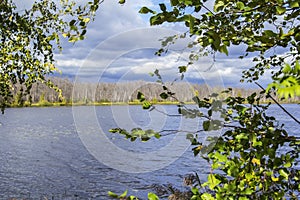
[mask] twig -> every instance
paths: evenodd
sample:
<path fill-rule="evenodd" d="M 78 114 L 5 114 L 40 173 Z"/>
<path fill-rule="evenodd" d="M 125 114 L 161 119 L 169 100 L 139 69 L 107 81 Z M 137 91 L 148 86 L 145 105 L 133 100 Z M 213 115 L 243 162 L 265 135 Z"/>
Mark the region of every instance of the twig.
<path fill-rule="evenodd" d="M 205 131 L 203 129 L 192 132 L 193 131 L 183 130 L 170 130 L 164 129 L 166 130 L 162 130 L 157 133 L 169 132 L 163 135 L 164 136 L 165 136 L 178 133 L 180 132 L 183 133 L 189 133 L 194 134 Z"/>
<path fill-rule="evenodd" d="M 156 111 L 170 117 L 180 117 L 183 115 L 177 114 L 169 114 L 156 108 L 155 106 L 152 106 L 153 109 L 152 110 L 154 109 Z"/>
<path fill-rule="evenodd" d="M 268 93 L 267 95 L 281 108 L 286 114 L 287 114 L 295 121 L 299 124 L 300 124 L 300 121 L 297 119 L 283 107 L 276 99 L 271 96 L 269 92 Z M 259 87 L 265 92 L 267 91 L 258 83 L 256 81 L 255 84 Z"/>
<path fill-rule="evenodd" d="M 209 12 L 214 15 L 216 14 L 206 6 L 205 7 L 204 3 L 201 3 L 201 6 L 207 10 Z"/>

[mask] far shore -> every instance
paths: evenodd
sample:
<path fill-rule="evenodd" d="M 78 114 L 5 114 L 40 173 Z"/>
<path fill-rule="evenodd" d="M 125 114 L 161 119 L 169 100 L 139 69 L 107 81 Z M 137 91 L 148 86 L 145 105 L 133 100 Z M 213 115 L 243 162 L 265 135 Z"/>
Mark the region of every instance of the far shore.
<path fill-rule="evenodd" d="M 45 101 L 43 102 L 35 103 L 29 104 L 31 103 L 26 102 L 22 105 L 10 105 L 9 107 L 13 108 L 20 107 L 56 107 L 67 106 L 65 107 L 74 106 L 102 106 L 125 105 L 142 105 L 143 103 L 137 101 L 129 102 L 86 102 L 88 103 L 80 102 L 53 102 L 55 103 Z M 180 103 L 181 102 L 165 101 L 151 102 L 151 101 L 149 102 L 153 105 L 179 105 Z M 300 102 L 287 102 L 286 102 L 283 101 L 278 103 L 282 104 L 300 104 Z M 193 102 L 184 102 L 184 104 L 189 105 L 194 105 L 197 103 Z M 268 104 L 269 102 L 261 102 L 261 104 Z M 272 102 L 270 103 L 274 104 L 274 102 Z"/>

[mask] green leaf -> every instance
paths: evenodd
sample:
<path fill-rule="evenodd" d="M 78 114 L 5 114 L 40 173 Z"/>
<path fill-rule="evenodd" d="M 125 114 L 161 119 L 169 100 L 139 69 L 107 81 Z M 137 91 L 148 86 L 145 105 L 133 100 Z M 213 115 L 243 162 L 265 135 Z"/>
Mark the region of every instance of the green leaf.
<path fill-rule="evenodd" d="M 130 197 L 129 195 L 129 200 L 138 200 L 138 198 L 132 195 Z"/>
<path fill-rule="evenodd" d="M 73 26 L 75 24 L 76 20 L 75 21 L 74 19 L 70 21 L 69 24 L 71 26 Z"/>
<path fill-rule="evenodd" d="M 225 53 L 228 57 L 228 50 L 226 46 L 224 45 L 220 46 L 219 52 L 220 51 L 221 53 Z"/>
<path fill-rule="evenodd" d="M 127 191 L 123 191 L 125 192 L 118 197 L 120 198 L 125 198 L 127 196 L 127 192 L 129 191 L 125 190 Z"/>
<path fill-rule="evenodd" d="M 282 70 L 283 73 L 290 73 L 292 70 L 291 66 L 289 64 L 285 64 L 284 68 Z"/>
<path fill-rule="evenodd" d="M 125 0 L 119 0 L 119 4 L 124 4 L 125 2 Z"/>
<path fill-rule="evenodd" d="M 109 129 L 109 132 L 114 133 L 120 132 L 118 131 L 121 129 L 117 128 L 112 128 L 114 129 Z"/>
<path fill-rule="evenodd" d="M 166 8 L 165 4 L 159 4 L 161 10 L 164 12 L 166 11 Z"/>
<path fill-rule="evenodd" d="M 222 121 L 218 120 L 205 120 L 207 121 L 203 121 L 202 127 L 203 125 L 203 130 L 205 131 L 220 130 L 218 129 L 222 128 Z"/>
<path fill-rule="evenodd" d="M 85 35 L 87 31 L 88 30 L 83 30 L 81 34 L 81 36 Z"/>
<path fill-rule="evenodd" d="M 278 35 L 271 30 L 266 30 L 262 33 L 270 37 L 275 37 Z"/>
<path fill-rule="evenodd" d="M 142 7 L 139 11 L 139 13 L 143 14 L 147 14 L 150 13 L 154 14 L 156 13 L 152 10 L 146 7 Z"/>
<path fill-rule="evenodd" d="M 276 8 L 277 14 L 281 15 L 285 13 L 286 12 L 286 8 L 281 6 L 276 6 Z"/>
<path fill-rule="evenodd" d="M 148 192 L 148 200 L 159 200 L 158 196 L 155 194 L 150 192 L 149 194 Z"/>
<path fill-rule="evenodd" d="M 141 137 L 141 141 L 144 142 L 148 141 L 149 139 L 150 141 L 150 137 L 145 135 L 142 135 Z"/>
<path fill-rule="evenodd" d="M 79 40 L 79 38 L 74 36 L 71 36 L 68 41 L 72 43 L 73 43 Z"/>
<path fill-rule="evenodd" d="M 255 136 L 254 135 L 252 139 L 253 145 L 253 147 L 260 146 L 262 146 L 262 142 L 261 141 L 257 141 L 257 137 Z"/>
<path fill-rule="evenodd" d="M 284 167 L 289 168 L 292 166 L 291 162 L 288 162 L 284 164 Z"/>
<path fill-rule="evenodd" d="M 189 23 L 190 33 L 193 34 L 194 32 L 194 26 L 195 18 L 191 15 L 189 15 Z"/>
<path fill-rule="evenodd" d="M 236 136 L 235 138 L 239 141 L 243 139 L 248 140 L 248 135 L 244 133 L 241 133 L 237 135 Z"/>
<path fill-rule="evenodd" d="M 148 101 L 144 101 L 142 106 L 144 110 L 145 109 L 148 109 L 153 105 Z"/>
<path fill-rule="evenodd" d="M 187 66 L 180 66 L 178 67 L 179 69 L 179 73 L 183 73 L 186 72 L 187 68 Z"/>
<path fill-rule="evenodd" d="M 214 155 L 215 159 L 216 157 L 218 161 L 221 162 L 226 162 L 228 158 L 227 157 L 226 155 L 223 155 L 218 152 L 217 151 Z"/>
<path fill-rule="evenodd" d="M 223 9 L 223 8 L 225 4 L 224 5 L 224 1 L 219 0 L 217 1 L 216 2 L 214 6 L 214 11 L 217 12 L 218 12 Z"/>
<path fill-rule="evenodd" d="M 199 194 L 199 189 L 195 187 L 194 186 L 191 190 L 193 194 Z"/>
<path fill-rule="evenodd" d="M 279 172 L 279 174 L 285 178 L 287 180 L 289 175 L 288 172 L 287 173 L 284 169 L 280 169 Z"/>
<path fill-rule="evenodd" d="M 245 6 L 243 2 L 237 2 L 237 7 L 239 10 L 243 10 Z"/>
<path fill-rule="evenodd" d="M 158 139 L 162 136 L 158 133 L 155 133 L 154 137 Z"/>
<path fill-rule="evenodd" d="M 204 193 L 201 195 L 201 199 L 206 200 L 215 200 L 215 199 L 211 194 L 207 193 Z"/>
<path fill-rule="evenodd" d="M 160 94 L 160 97 L 163 99 L 167 99 L 169 95 L 166 93 L 164 92 Z"/>
<path fill-rule="evenodd" d="M 133 136 L 141 136 L 145 134 L 145 131 L 140 128 L 133 128 L 131 131 Z"/>
<path fill-rule="evenodd" d="M 112 197 L 113 198 L 117 198 L 120 197 L 116 194 L 110 191 L 108 191 L 108 196 Z"/>
<path fill-rule="evenodd" d="M 217 185 L 221 183 L 221 181 L 216 178 L 214 174 L 209 174 L 208 179 L 208 185 L 211 190 L 213 190 Z"/>
<path fill-rule="evenodd" d="M 207 121 L 203 121 L 203 124 L 202 124 L 204 131 L 208 131 L 210 126 L 210 122 L 208 119 Z"/>
<path fill-rule="evenodd" d="M 291 1 L 290 3 L 290 7 L 293 8 L 299 8 L 300 6 L 298 5 L 300 5 L 298 1 Z"/>
<path fill-rule="evenodd" d="M 177 0 L 171 0 L 171 6 L 175 6 L 179 4 L 179 1 Z"/>
<path fill-rule="evenodd" d="M 141 102 L 145 101 L 145 97 L 144 94 L 139 91 L 137 95 L 137 99 Z"/>

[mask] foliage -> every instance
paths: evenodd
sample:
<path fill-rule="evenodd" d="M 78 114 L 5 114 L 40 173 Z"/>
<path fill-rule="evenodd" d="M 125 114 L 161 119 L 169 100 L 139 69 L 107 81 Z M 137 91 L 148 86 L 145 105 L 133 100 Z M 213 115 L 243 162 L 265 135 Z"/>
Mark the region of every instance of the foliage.
<path fill-rule="evenodd" d="M 196 156 L 201 150 L 205 159 L 210 163 L 211 169 L 207 182 L 203 184 L 194 190 L 194 199 L 200 198 L 205 199 L 209 196 L 212 199 L 279 199 L 286 198 L 297 199 L 300 191 L 299 185 L 300 183 L 300 172 L 298 168 L 299 164 L 299 147 L 300 143 L 299 139 L 294 136 L 289 136 L 287 132 L 283 129 L 283 125 L 279 124 L 275 118 L 266 114 L 269 105 L 259 105 L 260 95 L 254 93 L 247 98 L 235 97 L 231 96 L 224 100 L 226 107 L 219 107 L 216 111 L 214 103 L 214 98 L 206 102 L 208 106 L 207 111 L 219 112 L 221 117 L 220 122 L 226 130 L 209 151 L 205 152 L 206 148 L 202 147 L 199 152 L 197 147 L 193 149 Z M 214 119 L 209 119 L 209 127 L 214 128 L 213 124 Z M 205 188 L 205 192 L 201 193 L 197 191 L 202 189 Z"/>
<path fill-rule="evenodd" d="M 210 131 L 224 129 L 221 137 L 211 138 L 211 143 L 206 146 L 199 141 L 197 132 L 187 134 L 187 139 L 189 139 L 194 147 L 193 150 L 194 156 L 200 156 L 208 162 L 211 168 L 211 172 L 207 178 L 207 182 L 194 184 L 191 190 L 193 195 L 191 199 L 281 199 L 285 198 L 292 199 L 297 199 L 300 192 L 300 169 L 299 171 L 300 142 L 299 137 L 294 136 L 290 136 L 284 128 L 284 125 L 279 123 L 274 117 L 266 114 L 268 108 L 270 104 L 260 104 L 260 100 L 264 95 L 264 90 L 260 94 L 254 93 L 245 98 L 231 95 L 224 100 L 220 100 L 218 94 L 213 94 L 208 98 L 201 99 L 195 96 L 194 100 L 199 109 L 192 109 L 183 105 L 179 105 L 180 112 L 184 117 L 191 118 L 199 117 L 203 119 L 203 131 Z M 130 133 L 123 129 L 112 129 L 111 131 L 125 135 L 127 139 L 133 141 L 139 136 L 143 141 L 143 136 L 147 137 L 146 141 L 155 136 L 154 131 L 137 129 L 133 129 Z M 231 88 L 223 92 L 226 93 L 231 93 Z M 143 94 L 139 94 L 140 99 L 144 99 Z M 202 114 L 193 114 L 197 112 Z M 153 134 L 145 134 L 148 132 Z"/>
<path fill-rule="evenodd" d="M 288 64 L 285 64 L 285 67 L 275 74 L 273 78 L 274 82 L 268 85 L 267 91 L 268 92 L 273 88 L 275 89 L 280 97 L 284 97 L 285 99 L 292 98 L 295 96 L 300 96 L 300 65 L 298 61 L 299 60 L 297 60 L 294 67 L 290 67 L 292 66 Z"/>
<path fill-rule="evenodd" d="M 145 142 L 147 141 L 152 137 L 154 137 L 158 139 L 161 137 L 160 133 L 154 131 L 150 129 L 148 130 L 143 130 L 140 128 L 135 128 L 131 130 L 131 132 L 126 131 L 125 129 L 116 128 L 108 130 L 112 133 L 118 133 L 125 136 L 126 139 L 130 139 L 130 141 L 134 141 L 138 138 L 142 139 L 140 140 Z"/>
<path fill-rule="evenodd" d="M 195 47 L 198 51 L 192 51 L 190 58 L 191 60 L 187 65 L 179 67 L 179 72 L 182 73 L 186 71 L 186 67 L 198 59 L 199 55 L 218 52 L 228 55 L 230 46 L 239 45 L 245 46 L 246 49 L 239 58 L 243 58 L 249 55 L 256 55 L 253 59 L 254 66 L 244 71 L 242 82 L 245 78 L 250 82 L 258 80 L 260 76 L 264 74 L 267 69 L 273 69 L 274 73 L 273 77 L 274 81 L 269 87 L 274 87 L 283 96 L 288 97 L 284 93 L 292 95 L 295 93 L 299 96 L 299 71 L 295 70 L 289 73 L 286 66 L 291 66 L 290 68 L 297 68 L 297 62 L 300 58 L 299 56 L 300 48 L 300 26 L 299 22 L 300 10 L 300 3 L 295 0 L 276 0 L 278 1 L 268 0 L 263 1 L 257 0 L 248 1 L 244 0 L 236 0 L 232 1 L 224 0 L 216 0 L 212 11 L 207 6 L 206 0 L 202 1 L 182 0 L 170 0 L 167 5 L 163 2 L 159 4 L 160 11 L 153 10 L 144 7 L 140 9 L 140 13 L 146 14 L 151 12 L 150 25 L 157 25 L 165 23 L 183 23 L 187 28 L 187 32 L 180 36 L 169 36 L 162 44 L 162 49 L 158 50 L 158 55 L 167 51 L 169 46 L 177 40 L 188 35 L 193 38 L 193 42 L 187 45 L 190 48 Z M 283 73 L 286 75 L 279 81 L 278 76 Z M 284 54 L 275 53 L 284 49 Z M 273 53 L 269 53 L 272 48 Z"/>
<path fill-rule="evenodd" d="M 18 92 L 19 97 L 29 93 L 33 83 L 39 81 L 59 91 L 51 81 L 47 80 L 45 76 L 57 70 L 54 64 L 53 52 L 62 50 L 61 41 L 61 36 L 68 38 L 69 43 L 84 39 L 87 25 L 93 17 L 99 5 L 100 1 L 96 0 L 89 2 L 83 6 L 67 0 L 61 0 L 59 5 L 56 1 L 50 0 L 43 0 L 34 3 L 30 9 L 26 10 L 19 10 L 12 0 L 5 0 L 0 2 L 1 23 L 0 28 L 0 63 L 1 67 L 0 72 L 0 101 L 2 113 L 11 101 L 13 95 L 12 91 L 17 83 L 22 85 Z"/>
<path fill-rule="evenodd" d="M 194 145 L 193 152 L 195 156 L 201 155 L 211 165 L 211 172 L 204 184 L 196 184 L 191 190 L 194 195 L 192 199 L 273 199 L 297 199 L 300 193 L 300 178 L 299 163 L 300 143 L 299 138 L 288 134 L 283 125 L 278 122 L 274 117 L 266 114 L 269 105 L 260 105 L 261 97 L 265 95 L 269 96 L 272 89 L 286 99 L 299 95 L 300 81 L 299 61 L 300 43 L 300 2 L 293 0 L 267 0 L 263 1 L 257 0 L 248 1 L 242 0 L 215 0 L 213 11 L 207 7 L 207 1 L 181 0 L 171 0 L 167 4 L 165 0 L 158 4 L 159 10 L 154 10 L 147 7 L 142 7 L 139 12 L 152 15 L 150 19 L 150 25 L 160 25 L 164 23 L 183 23 L 187 29 L 186 33 L 165 38 L 162 42 L 162 48 L 156 52 L 158 56 L 168 52 L 169 47 L 181 38 L 190 37 L 194 40 L 186 46 L 191 49 L 190 61 L 184 66 L 179 66 L 178 69 L 182 79 L 189 66 L 201 56 L 211 54 L 215 57 L 217 52 L 230 55 L 230 46 L 243 45 L 246 51 L 241 52 L 240 59 L 253 56 L 253 66 L 243 72 L 241 83 L 245 80 L 249 82 L 257 81 L 267 70 L 272 69 L 272 80 L 267 89 L 258 94 L 254 93 L 247 97 L 233 96 L 230 89 L 223 92 L 231 95 L 223 100 L 217 94 L 213 94 L 208 98 L 201 99 L 197 95 L 193 99 L 199 108 L 193 110 L 182 103 L 178 105 L 178 113 L 188 118 L 203 118 L 202 131 L 212 131 L 224 128 L 220 138 L 210 138 L 214 141 L 208 146 L 204 146 L 197 138 L 197 133 L 188 134 L 187 138 Z M 162 99 L 176 98 L 174 94 L 164 83 L 157 70 L 151 75 L 155 75 L 165 91 L 159 95 Z M 144 103 L 143 108 L 151 110 L 156 108 L 147 102 L 145 97 L 141 92 L 137 98 Z M 278 49 L 284 53 L 277 53 Z"/>

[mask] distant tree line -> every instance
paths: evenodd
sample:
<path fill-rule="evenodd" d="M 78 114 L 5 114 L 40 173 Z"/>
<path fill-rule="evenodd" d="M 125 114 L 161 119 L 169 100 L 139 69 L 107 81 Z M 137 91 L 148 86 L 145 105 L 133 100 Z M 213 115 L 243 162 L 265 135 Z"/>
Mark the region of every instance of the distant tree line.
<path fill-rule="evenodd" d="M 163 91 L 162 85 L 154 82 L 138 81 L 133 81 L 112 83 L 108 82 L 94 83 L 75 83 L 66 78 L 51 77 L 51 80 L 56 86 L 62 90 L 63 98 L 60 98 L 58 92 L 41 83 L 35 83 L 32 87 L 30 94 L 24 97 L 15 92 L 13 105 L 21 105 L 25 102 L 30 103 L 52 103 L 56 102 L 75 103 L 83 103 L 81 104 L 97 102 L 137 102 L 137 94 L 139 91 L 143 93 L 148 100 L 154 102 L 152 103 L 166 101 L 159 96 Z M 193 102 L 192 98 L 197 95 L 201 98 L 207 97 L 213 92 L 219 93 L 224 88 L 220 87 L 211 87 L 205 84 L 199 84 L 184 82 L 175 82 L 173 83 L 167 83 L 168 87 L 175 95 L 177 99 L 183 102 Z M 259 89 L 232 88 L 232 94 L 243 97 L 248 96 L 254 92 L 260 93 L 262 91 Z M 289 99 L 289 102 L 299 102 L 299 97 Z M 174 99 L 168 99 L 168 101 L 177 101 Z M 261 100 L 266 101 L 265 96 Z M 15 91 L 19 91 L 16 87 Z"/>

